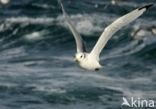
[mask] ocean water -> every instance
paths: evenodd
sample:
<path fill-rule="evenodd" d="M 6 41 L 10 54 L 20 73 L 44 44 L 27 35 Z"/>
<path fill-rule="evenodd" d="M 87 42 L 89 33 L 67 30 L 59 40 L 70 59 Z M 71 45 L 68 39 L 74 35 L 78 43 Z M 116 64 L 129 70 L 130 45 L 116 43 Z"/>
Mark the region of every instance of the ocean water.
<path fill-rule="evenodd" d="M 152 28 L 156 28 L 156 23 L 155 19 L 156 15 L 156 7 L 154 6 L 151 8 L 138 19 L 115 34 L 104 49 L 101 55 L 101 62 L 104 68 L 97 72 L 87 71 L 80 68 L 73 60 L 74 55 L 76 51 L 75 48 L 75 43 L 72 35 L 64 21 L 60 7 L 56 0 L 11 0 L 9 4 L 5 5 L 0 4 L 0 84 L 0 109 L 116 109 L 127 108 L 121 106 L 122 102 L 122 96 L 127 98 L 131 97 L 156 100 L 156 35 L 152 33 Z M 110 0 L 62 0 L 67 12 L 77 29 L 83 37 L 87 44 L 88 51 L 90 51 L 96 42 L 104 28 L 120 16 L 123 15 L 140 6 L 151 3 L 155 4 L 155 0 L 130 0 L 120 1 L 113 5 Z"/>

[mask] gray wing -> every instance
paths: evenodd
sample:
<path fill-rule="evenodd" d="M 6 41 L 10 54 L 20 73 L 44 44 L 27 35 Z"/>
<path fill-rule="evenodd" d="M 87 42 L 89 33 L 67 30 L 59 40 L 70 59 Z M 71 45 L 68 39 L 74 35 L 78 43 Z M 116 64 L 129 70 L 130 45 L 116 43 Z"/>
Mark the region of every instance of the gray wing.
<path fill-rule="evenodd" d="M 77 52 L 80 53 L 78 52 L 82 52 L 86 51 L 84 42 L 82 38 L 79 33 L 78 33 L 76 29 L 70 20 L 69 17 L 66 12 L 63 5 L 60 0 L 58 0 L 59 3 L 63 12 L 66 22 L 67 23 L 69 28 L 73 35 L 75 39 L 76 43 Z"/>
<path fill-rule="evenodd" d="M 92 50 L 90 54 L 90 55 L 96 57 L 94 58 L 99 58 L 99 56 L 103 48 L 104 48 L 108 41 L 112 36 L 114 34 L 123 27 L 130 23 L 136 19 L 140 16 L 151 6 L 152 6 L 151 4 L 149 5 L 147 5 L 134 10 L 131 12 L 119 18 L 107 27 L 106 27 L 104 31 L 98 40 L 96 44 Z"/>

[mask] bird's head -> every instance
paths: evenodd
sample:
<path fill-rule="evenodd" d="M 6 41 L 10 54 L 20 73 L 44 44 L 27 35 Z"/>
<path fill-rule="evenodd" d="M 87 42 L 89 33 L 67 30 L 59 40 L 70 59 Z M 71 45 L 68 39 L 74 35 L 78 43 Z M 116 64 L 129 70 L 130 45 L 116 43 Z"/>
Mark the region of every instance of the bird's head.
<path fill-rule="evenodd" d="M 74 60 L 79 63 L 80 62 L 81 62 L 86 58 L 86 54 L 84 53 L 77 53 L 75 56 Z"/>

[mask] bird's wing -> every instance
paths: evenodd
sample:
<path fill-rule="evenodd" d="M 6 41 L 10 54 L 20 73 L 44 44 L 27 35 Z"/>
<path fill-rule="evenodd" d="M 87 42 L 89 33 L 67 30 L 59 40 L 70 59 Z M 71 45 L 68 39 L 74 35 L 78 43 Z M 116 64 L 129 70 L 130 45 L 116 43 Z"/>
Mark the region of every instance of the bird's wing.
<path fill-rule="evenodd" d="M 70 20 L 69 16 L 67 14 L 61 1 L 59 0 L 58 1 L 61 7 L 63 14 L 65 18 L 66 23 L 68 24 L 69 28 L 73 35 L 75 39 L 76 43 L 77 52 L 82 52 L 86 51 L 84 42 L 82 38 L 79 33 L 78 33 L 76 29 Z"/>
<path fill-rule="evenodd" d="M 96 44 L 92 50 L 90 54 L 90 55 L 96 57 L 94 58 L 99 58 L 99 56 L 102 50 L 105 46 L 108 41 L 112 36 L 114 34 L 123 27 L 130 23 L 136 19 L 140 16 L 151 6 L 153 5 L 150 5 L 152 4 L 148 5 L 138 8 L 127 14 L 121 17 L 116 20 L 111 24 L 107 27 L 105 29 L 102 34 L 98 40 Z"/>

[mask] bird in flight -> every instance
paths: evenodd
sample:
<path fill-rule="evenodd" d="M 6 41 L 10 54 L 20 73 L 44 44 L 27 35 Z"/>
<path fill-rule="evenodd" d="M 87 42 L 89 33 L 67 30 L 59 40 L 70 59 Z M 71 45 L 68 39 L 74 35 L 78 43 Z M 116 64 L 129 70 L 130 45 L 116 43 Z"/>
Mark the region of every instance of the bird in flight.
<path fill-rule="evenodd" d="M 105 28 L 103 32 L 99 38 L 97 42 L 89 54 L 88 52 L 87 54 L 84 42 L 82 38 L 72 23 L 69 17 L 66 12 L 64 7 L 61 1 L 59 0 L 58 1 L 60 5 L 66 22 L 68 26 L 74 37 L 76 43 L 76 47 L 77 51 L 75 55 L 75 59 L 74 59 L 80 66 L 81 67 L 88 70 L 92 70 L 97 71 L 101 68 L 102 68 L 102 65 L 100 65 L 99 60 L 99 56 L 102 50 L 106 45 L 109 40 L 112 36 L 114 34 L 119 30 L 133 21 L 143 14 L 148 8 L 152 6 L 152 4 L 149 4 L 138 8 L 121 17 L 116 20 L 111 24 Z"/>

